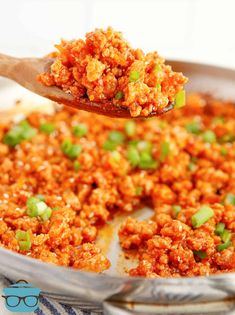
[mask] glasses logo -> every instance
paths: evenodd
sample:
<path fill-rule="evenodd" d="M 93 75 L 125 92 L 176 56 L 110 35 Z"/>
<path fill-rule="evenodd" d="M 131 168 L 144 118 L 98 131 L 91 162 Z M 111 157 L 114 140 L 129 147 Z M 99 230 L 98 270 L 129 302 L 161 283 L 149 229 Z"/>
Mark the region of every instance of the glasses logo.
<path fill-rule="evenodd" d="M 19 280 L 14 284 L 8 287 L 3 289 L 3 291 L 5 295 L 1 296 L 5 299 L 5 305 L 8 310 L 12 312 L 30 312 L 34 311 L 38 308 L 39 296 L 39 295 L 41 291 L 39 288 L 35 288 L 24 280 Z"/>

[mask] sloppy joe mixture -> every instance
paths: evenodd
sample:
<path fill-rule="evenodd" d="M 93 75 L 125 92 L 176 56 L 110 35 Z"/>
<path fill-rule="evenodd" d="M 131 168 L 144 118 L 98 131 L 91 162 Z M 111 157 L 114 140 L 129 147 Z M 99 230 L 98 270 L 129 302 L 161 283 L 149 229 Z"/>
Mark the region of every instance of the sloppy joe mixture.
<path fill-rule="evenodd" d="M 56 45 L 57 51 L 49 55 L 55 59 L 47 73 L 39 74 L 38 79 L 42 84 L 49 86 L 56 86 L 73 95 L 76 99 L 83 98 L 87 98 L 92 102 L 101 102 L 112 101 L 113 104 L 127 108 L 133 117 L 140 116 L 147 116 L 154 112 L 160 112 L 171 103 L 176 107 L 182 107 L 185 103 L 185 94 L 183 87 L 187 82 L 187 78 L 182 73 L 174 72 L 170 66 L 165 64 L 163 59 L 157 52 L 145 53 L 139 49 L 133 49 L 123 37 L 121 33 L 109 28 L 107 30 L 97 29 L 94 31 L 86 34 L 85 40 L 81 39 L 68 41 L 62 40 L 60 44 Z"/>
<path fill-rule="evenodd" d="M 107 118 L 84 112 L 75 112 L 64 109 L 58 110 L 51 116 L 37 112 L 29 114 L 23 122 L 0 124 L 0 246 L 51 263 L 97 272 L 102 272 L 110 267 L 110 263 L 96 243 L 100 229 L 111 222 L 116 216 L 124 213 L 130 215 L 119 227 L 119 237 L 121 248 L 129 258 L 136 257 L 139 265 L 127 272 L 132 276 L 161 277 L 196 276 L 235 271 L 234 233 L 235 225 L 235 106 L 227 102 L 222 102 L 205 95 L 190 94 L 185 109 L 173 111 L 160 118 L 134 121 Z M 144 205 L 150 205 L 153 210 L 151 219 L 142 221 L 133 218 L 131 214 Z"/>

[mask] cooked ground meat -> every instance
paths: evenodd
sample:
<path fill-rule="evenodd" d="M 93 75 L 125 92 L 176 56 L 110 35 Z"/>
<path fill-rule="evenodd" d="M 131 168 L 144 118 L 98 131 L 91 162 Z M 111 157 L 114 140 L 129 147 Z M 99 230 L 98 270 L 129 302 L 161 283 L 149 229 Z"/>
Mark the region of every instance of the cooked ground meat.
<path fill-rule="evenodd" d="M 183 74 L 172 71 L 171 67 L 165 64 L 163 58 L 156 52 L 144 54 L 140 49 L 135 49 L 131 48 L 128 42 L 124 40 L 120 32 L 115 32 L 111 27 L 106 30 L 97 29 L 93 32 L 87 33 L 85 41 L 81 39 L 69 41 L 62 40 L 60 44 L 55 46 L 58 51 L 50 55 L 55 59 L 48 72 L 40 74 L 38 78 L 40 82 L 48 86 L 57 86 L 61 88 L 65 91 L 71 93 L 77 98 L 88 97 L 90 101 L 98 102 L 109 101 L 111 100 L 114 104 L 123 106 L 128 108 L 132 116 L 148 116 L 151 112 L 161 110 L 171 103 L 177 101 L 187 79 Z"/>
<path fill-rule="evenodd" d="M 60 265 L 98 272 L 109 268 L 110 263 L 96 244 L 97 235 L 102 227 L 118 213 L 130 212 L 130 216 L 121 226 L 119 232 L 120 244 L 125 252 L 138 258 L 138 266 L 129 271 L 130 275 L 149 277 L 172 277 L 205 275 L 223 272 L 235 271 L 234 233 L 235 228 L 235 108 L 233 104 L 216 100 L 208 96 L 197 94 L 190 94 L 185 109 L 172 111 L 163 117 L 137 121 L 105 118 L 94 114 L 63 109 L 57 110 L 53 116 L 35 112 L 31 114 L 22 123 L 0 123 L 0 246 L 13 250 L 22 254 Z M 152 203 L 153 215 L 150 219 L 141 222 L 131 217 L 131 213 L 145 204 Z"/>

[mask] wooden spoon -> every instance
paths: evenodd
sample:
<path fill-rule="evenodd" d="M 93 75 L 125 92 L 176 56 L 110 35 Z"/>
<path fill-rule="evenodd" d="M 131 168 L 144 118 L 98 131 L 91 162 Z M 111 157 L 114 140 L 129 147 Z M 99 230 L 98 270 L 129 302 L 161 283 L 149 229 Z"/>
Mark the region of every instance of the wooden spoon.
<path fill-rule="evenodd" d="M 127 107 L 114 105 L 111 101 L 98 102 L 92 102 L 86 97 L 78 99 L 67 93 L 57 87 L 48 87 L 43 85 L 37 81 L 37 75 L 48 71 L 53 61 L 51 58 L 19 58 L 11 57 L 6 55 L 0 54 L 0 75 L 15 81 L 22 86 L 31 91 L 39 95 L 47 98 L 51 100 L 74 108 L 112 117 L 125 118 L 132 118 Z M 149 117 L 162 115 L 173 108 L 173 104 L 169 104 L 168 106 L 161 110 L 150 113 Z"/>

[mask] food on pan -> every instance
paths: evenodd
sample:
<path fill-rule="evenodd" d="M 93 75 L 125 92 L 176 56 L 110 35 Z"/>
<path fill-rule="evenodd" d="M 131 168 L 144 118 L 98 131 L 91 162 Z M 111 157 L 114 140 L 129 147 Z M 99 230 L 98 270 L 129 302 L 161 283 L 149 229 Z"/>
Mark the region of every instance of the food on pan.
<path fill-rule="evenodd" d="M 69 41 L 62 40 L 60 44 L 56 45 L 57 51 L 51 54 L 54 61 L 47 72 L 38 76 L 38 80 L 43 84 L 49 86 L 56 86 L 71 94 L 78 99 L 88 97 L 90 101 L 99 103 L 101 102 L 110 101 L 115 105 L 124 107 L 128 109 L 133 117 L 140 116 L 149 116 L 152 112 L 161 111 L 170 104 L 174 104 L 175 107 L 182 107 L 185 103 L 185 94 L 183 87 L 187 82 L 187 78 L 182 73 L 174 72 L 169 65 L 166 65 L 163 58 L 156 52 L 144 54 L 141 49 L 135 49 L 131 48 L 128 42 L 123 38 L 121 33 L 109 28 L 106 30 L 97 29 L 93 32 L 87 33 L 85 40 L 81 39 Z"/>
<path fill-rule="evenodd" d="M 138 257 L 138 265 L 127 272 L 132 276 L 163 277 L 196 276 L 235 271 L 235 176 L 235 108 L 233 104 L 216 100 L 210 97 L 197 94 L 190 94 L 185 108 L 167 114 L 162 118 L 135 121 L 131 120 L 112 119 L 84 112 L 76 112 L 59 109 L 52 116 L 36 112 L 29 114 L 24 121 L 17 123 L 1 123 L 0 128 L 0 246 L 51 263 L 90 271 L 101 272 L 109 268 L 110 263 L 96 243 L 97 237 L 102 227 L 109 224 L 117 214 L 124 213 L 130 216 L 120 225 L 119 232 L 120 245 L 130 259 Z M 150 220 L 140 221 L 131 217 L 135 210 L 146 205 L 152 205 L 153 211 Z"/>

